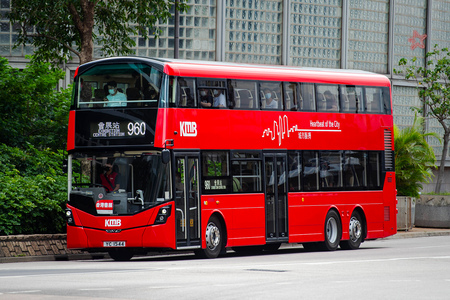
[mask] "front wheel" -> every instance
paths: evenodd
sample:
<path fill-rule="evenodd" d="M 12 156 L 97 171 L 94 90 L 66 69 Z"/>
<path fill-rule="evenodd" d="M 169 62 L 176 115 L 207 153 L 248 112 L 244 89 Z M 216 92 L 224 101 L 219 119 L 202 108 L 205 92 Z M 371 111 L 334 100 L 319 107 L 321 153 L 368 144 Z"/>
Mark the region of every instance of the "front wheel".
<path fill-rule="evenodd" d="M 212 216 L 208 222 L 205 234 L 206 248 L 196 251 L 196 254 L 201 257 L 208 258 L 217 258 L 222 251 L 224 247 L 224 232 L 222 231 L 222 227 L 220 222 L 216 216 Z"/>
<path fill-rule="evenodd" d="M 343 241 L 340 244 L 341 249 L 350 250 L 358 249 L 363 239 L 363 223 L 362 219 L 360 215 L 356 210 L 352 214 L 349 224 L 349 240 Z"/>

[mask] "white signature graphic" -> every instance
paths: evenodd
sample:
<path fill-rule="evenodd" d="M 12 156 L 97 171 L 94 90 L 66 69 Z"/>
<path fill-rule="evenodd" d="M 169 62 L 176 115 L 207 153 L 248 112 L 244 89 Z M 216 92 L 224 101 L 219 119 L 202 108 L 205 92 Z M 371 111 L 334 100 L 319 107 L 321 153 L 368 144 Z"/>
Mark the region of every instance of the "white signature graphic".
<path fill-rule="evenodd" d="M 341 132 L 340 127 L 340 123 L 337 121 L 310 121 L 310 126 L 316 128 L 323 128 L 321 129 L 312 129 L 310 128 L 306 129 L 300 128 L 297 124 L 290 127 L 289 124 L 289 118 L 285 115 L 283 116 L 279 116 L 278 121 L 276 120 L 273 121 L 273 129 L 269 128 L 264 129 L 262 137 L 270 137 L 272 141 L 278 138 L 278 142 L 279 146 L 280 146 L 285 137 L 289 138 L 291 134 L 298 133 L 298 139 L 312 140 L 312 132 Z"/>

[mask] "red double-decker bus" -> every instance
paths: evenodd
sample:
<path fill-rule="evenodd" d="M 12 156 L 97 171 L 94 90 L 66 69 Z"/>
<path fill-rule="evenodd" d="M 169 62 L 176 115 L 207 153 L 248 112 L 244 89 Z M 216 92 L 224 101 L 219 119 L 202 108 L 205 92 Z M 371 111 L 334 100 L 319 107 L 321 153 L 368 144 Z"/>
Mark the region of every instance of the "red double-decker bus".
<path fill-rule="evenodd" d="M 213 258 L 230 248 L 236 251 L 276 250 L 283 243 L 301 243 L 307 249 L 357 249 L 364 240 L 387 237 L 396 233 L 396 196 L 393 154 L 393 120 L 391 111 L 390 82 L 385 76 L 359 71 L 299 68 L 283 66 L 264 66 L 132 57 L 122 57 L 98 60 L 80 66 L 75 75 L 74 94 L 70 114 L 68 140 L 69 162 L 69 198 L 67 206 L 67 248 L 94 251 L 107 251 L 115 260 L 128 260 L 134 255 L 156 250 L 193 250 L 198 255 Z"/>

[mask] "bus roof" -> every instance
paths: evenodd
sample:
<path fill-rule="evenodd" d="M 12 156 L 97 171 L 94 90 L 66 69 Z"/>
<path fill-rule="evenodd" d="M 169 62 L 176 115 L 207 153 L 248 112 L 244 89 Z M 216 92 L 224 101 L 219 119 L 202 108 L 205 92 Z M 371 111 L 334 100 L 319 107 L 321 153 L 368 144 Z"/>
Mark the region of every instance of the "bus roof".
<path fill-rule="evenodd" d="M 241 64 L 224 62 L 153 58 L 132 56 L 126 57 L 117 57 L 102 59 L 88 63 L 80 67 L 80 73 L 96 64 L 121 63 L 132 61 L 136 63 L 140 62 L 145 63 L 151 63 L 158 66 L 167 74 L 173 76 L 213 78 L 220 78 L 250 80 L 277 81 L 311 82 L 318 83 L 346 84 L 372 86 L 390 86 L 390 81 L 386 76 L 365 71 L 344 69 L 312 68 L 276 65 Z"/>

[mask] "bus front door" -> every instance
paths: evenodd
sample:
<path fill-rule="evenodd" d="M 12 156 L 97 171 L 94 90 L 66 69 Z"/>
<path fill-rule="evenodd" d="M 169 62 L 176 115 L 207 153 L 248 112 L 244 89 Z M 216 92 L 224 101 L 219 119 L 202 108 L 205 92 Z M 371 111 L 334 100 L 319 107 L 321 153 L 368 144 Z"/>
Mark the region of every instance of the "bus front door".
<path fill-rule="evenodd" d="M 285 153 L 264 153 L 265 186 L 266 223 L 266 242 L 288 242 L 288 213 L 287 206 L 287 158 Z"/>
<path fill-rule="evenodd" d="M 176 195 L 175 195 L 177 248 L 198 248 L 201 246 L 200 239 L 200 223 L 199 182 L 198 165 L 199 159 L 198 155 L 186 154 L 175 154 L 175 187 Z"/>

